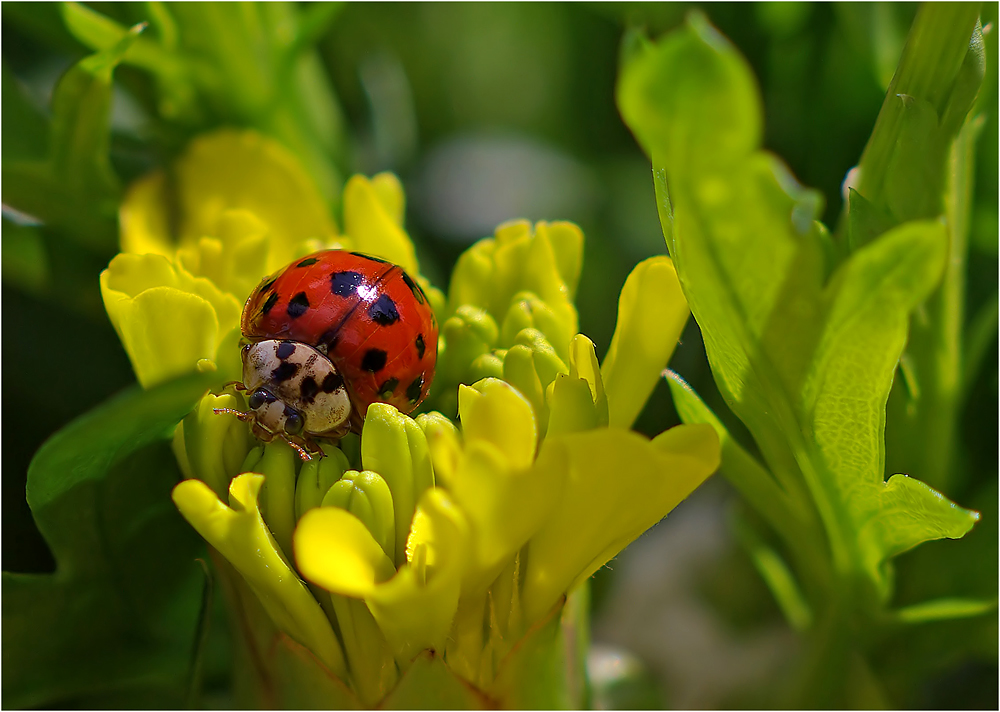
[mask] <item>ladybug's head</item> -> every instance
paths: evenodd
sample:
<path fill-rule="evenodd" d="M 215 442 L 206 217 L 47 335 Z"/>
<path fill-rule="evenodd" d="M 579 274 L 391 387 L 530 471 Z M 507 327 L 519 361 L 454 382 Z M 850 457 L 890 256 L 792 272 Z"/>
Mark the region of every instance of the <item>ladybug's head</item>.
<path fill-rule="evenodd" d="M 267 340 L 243 346 L 242 350 L 243 372 L 243 383 L 248 392 L 249 418 L 255 437 L 268 443 L 275 437 L 280 437 L 291 443 L 302 442 L 311 435 L 329 437 L 344 431 L 351 414 L 351 403 L 341 376 L 328 358 L 313 347 L 296 341 Z"/>

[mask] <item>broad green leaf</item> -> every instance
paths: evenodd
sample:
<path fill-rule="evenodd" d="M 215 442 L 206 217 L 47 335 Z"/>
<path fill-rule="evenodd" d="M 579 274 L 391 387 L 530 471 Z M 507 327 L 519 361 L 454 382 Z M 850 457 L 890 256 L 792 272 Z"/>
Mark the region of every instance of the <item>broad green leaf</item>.
<path fill-rule="evenodd" d="M 653 156 L 658 205 L 670 252 L 690 307 L 701 328 L 713 374 L 725 400 L 753 434 L 769 466 L 793 498 L 801 498 L 796 465 L 783 432 L 795 428 L 791 394 L 797 390 L 812 351 L 820 321 L 818 297 L 824 272 L 824 249 L 811 222 L 818 205 L 816 194 L 800 187 L 776 158 L 761 153 L 751 154 L 759 139 L 759 130 L 740 135 L 739 150 L 724 158 L 713 157 L 715 138 L 692 127 L 711 122 L 716 132 L 725 132 L 729 126 L 701 113 L 701 106 L 724 107 L 727 116 L 739 111 L 744 122 L 759 123 L 759 102 L 752 79 L 735 51 L 695 17 L 686 27 L 663 41 L 661 49 L 644 55 L 622 70 L 617 95 L 622 114 L 643 146 L 661 146 Z M 702 82 L 690 82 L 685 78 L 691 66 L 701 66 Z M 685 158 L 672 158 L 680 150 L 686 151 Z M 674 147 L 678 141 L 687 141 L 683 149 Z"/>
<path fill-rule="evenodd" d="M 13 707 L 55 705 L 74 696 L 101 690 L 155 689 L 166 704 L 181 705 L 204 577 L 193 561 L 203 547 L 169 503 L 169 492 L 177 477 L 168 448 L 156 443 L 167 439 L 172 428 L 211 385 L 216 387 L 215 374 L 196 374 L 147 391 L 135 387 L 72 422 L 42 446 L 28 470 L 27 498 L 36 521 L 58 564 L 54 575 L 3 573 L 3 636 L 4 704 Z"/>
<path fill-rule="evenodd" d="M 919 542 L 944 536 L 958 538 L 974 523 L 973 513 L 959 509 L 936 493 L 919 497 L 908 487 L 883 483 L 885 468 L 884 441 L 885 406 L 895 366 L 906 339 L 909 312 L 927 296 L 939 278 L 944 265 L 946 242 L 944 225 L 934 222 L 910 223 L 893 230 L 856 253 L 834 277 L 830 285 L 831 303 L 816 357 L 804 384 L 801 408 L 816 446 L 816 464 L 826 471 L 809 483 L 836 548 L 856 539 L 859 549 L 851 555 L 886 596 L 889 584 L 877 567 L 881 561 Z M 902 501 L 913 506 L 908 526 L 900 527 L 906 516 L 896 513 L 894 523 L 906 545 L 890 540 L 877 522 L 899 507 Z"/>
<path fill-rule="evenodd" d="M 719 169 L 738 161 L 757 147 L 762 133 L 761 103 L 750 68 L 746 62 L 701 14 L 691 13 L 685 31 L 674 33 L 644 51 L 637 50 L 621 71 L 616 94 L 618 105 L 625 120 L 646 152 L 666 164 L 692 170 L 703 167 Z"/>
<path fill-rule="evenodd" d="M 908 314 L 931 292 L 943 269 L 946 242 L 943 226 L 932 223 L 907 224 L 860 249 L 824 286 L 831 250 L 812 220 L 819 205 L 815 194 L 801 188 L 777 160 L 755 149 L 755 140 L 724 160 L 714 156 L 715 146 L 698 144 L 693 124 L 711 120 L 700 113 L 701 105 L 748 107 L 740 98 L 754 91 L 750 78 L 725 68 L 738 66 L 734 50 L 711 40 L 696 20 L 626 66 L 619 83 L 619 106 L 641 144 L 652 149 L 658 206 L 668 244 L 693 313 L 700 326 L 715 380 L 728 405 L 748 427 L 792 508 L 765 506 L 760 509 L 787 539 L 795 540 L 785 521 L 788 511 L 816 506 L 828 536 L 836 570 L 863 571 L 883 598 L 889 593 L 882 562 L 903 549 L 933 538 L 962 535 L 974 521 L 973 513 L 955 507 L 937 494 L 900 497 L 900 483 L 885 483 L 884 450 L 885 405 L 894 369 L 906 339 Z M 711 65 L 715 84 L 686 84 L 684 73 L 692 66 Z M 897 540 L 874 524 L 888 510 L 900 511 Z M 766 476 L 742 459 L 744 485 L 770 486 Z M 692 414 L 694 422 L 708 422 L 704 412 Z M 723 121 L 714 127 L 725 134 Z"/>

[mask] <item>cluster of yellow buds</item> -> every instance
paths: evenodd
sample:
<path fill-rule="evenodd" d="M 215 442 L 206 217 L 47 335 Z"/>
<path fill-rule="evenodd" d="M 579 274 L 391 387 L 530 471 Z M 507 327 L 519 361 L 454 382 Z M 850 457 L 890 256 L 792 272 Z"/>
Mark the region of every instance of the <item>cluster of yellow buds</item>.
<path fill-rule="evenodd" d="M 622 291 L 615 334 L 603 364 L 579 327 L 573 300 L 582 264 L 583 234 L 572 223 L 504 224 L 461 256 L 446 296 L 419 277 L 442 325 L 437 376 L 427 404 L 437 409 L 411 418 L 382 403 L 369 407 L 362 432 L 304 464 L 285 443 L 256 444 L 245 424 L 215 408 L 241 408 L 242 395 L 208 394 L 177 428 L 173 446 L 185 478 L 172 495 L 181 513 L 210 545 L 240 636 L 249 690 L 266 704 L 279 706 L 518 707 L 582 706 L 585 690 L 580 664 L 586 644 L 585 580 L 695 489 L 719 464 L 719 440 L 710 425 L 677 426 L 650 440 L 629 430 L 665 367 L 689 314 L 671 263 L 662 256 L 637 265 Z M 199 139 L 178 163 L 174 185 L 160 172 L 134 185 L 122 209 L 122 250 L 102 276 L 104 303 L 145 387 L 187 371 L 219 369 L 221 379 L 238 377 L 239 307 L 259 278 L 296 257 L 322 247 L 350 246 L 388 259 L 419 275 L 414 248 L 402 226 L 404 196 L 395 176 L 353 177 L 344 188 L 344 233 L 338 233 L 315 189 L 289 155 L 271 141 L 250 133 L 225 132 Z M 166 218 L 167 191 L 173 191 L 181 220 L 171 229 Z"/>

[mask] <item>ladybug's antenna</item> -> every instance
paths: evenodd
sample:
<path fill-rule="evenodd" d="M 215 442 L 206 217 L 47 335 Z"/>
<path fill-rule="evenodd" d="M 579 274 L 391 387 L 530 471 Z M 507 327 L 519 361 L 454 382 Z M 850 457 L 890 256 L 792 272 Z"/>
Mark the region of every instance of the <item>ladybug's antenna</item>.
<path fill-rule="evenodd" d="M 252 419 L 252 414 L 248 412 L 245 412 L 229 408 L 214 408 L 213 410 L 214 414 L 229 414 L 234 416 L 244 422 L 248 422 Z"/>

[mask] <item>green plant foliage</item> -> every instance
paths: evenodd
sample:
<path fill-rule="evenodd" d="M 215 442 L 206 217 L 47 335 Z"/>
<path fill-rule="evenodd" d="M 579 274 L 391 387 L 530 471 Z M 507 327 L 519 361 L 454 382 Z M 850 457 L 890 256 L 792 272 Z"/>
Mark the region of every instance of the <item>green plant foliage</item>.
<path fill-rule="evenodd" d="M 892 598 L 893 580 L 889 559 L 927 540 L 963 537 L 979 518 L 916 479 L 886 471 L 885 412 L 896 366 L 906 343 L 909 315 L 933 294 L 946 268 L 958 218 L 954 207 L 946 210 L 944 158 L 965 119 L 982 75 L 982 44 L 976 27 L 971 50 L 965 51 L 975 20 L 975 10 L 947 11 L 938 7 L 920 13 L 895 80 L 940 100 L 924 118 L 907 100 L 907 117 L 894 130 L 884 128 L 898 105 L 888 98 L 870 145 L 890 144 L 901 163 L 878 166 L 897 182 L 895 192 L 863 189 L 878 159 L 861 160 L 862 188 L 850 195 L 850 255 L 830 239 L 816 219 L 821 202 L 816 194 L 799 186 L 778 159 L 759 150 L 762 113 L 753 77 L 743 58 L 699 14 L 689 17 L 687 27 L 627 56 L 616 95 L 624 118 L 652 159 L 660 221 L 685 293 L 701 330 L 716 384 L 726 403 L 753 435 L 765 467 L 744 451 L 685 383 L 672 374 L 670 386 L 683 421 L 713 424 L 723 444 L 723 472 L 783 538 L 802 584 L 797 584 L 779 554 L 748 529 L 751 555 L 794 628 L 807 629 L 818 619 L 879 620 Z M 898 618 L 916 622 L 924 609 L 939 617 L 974 615 L 990 608 L 988 601 L 930 604 Z M 921 41 L 955 54 L 951 73 L 928 59 Z M 940 147 L 935 155 L 921 152 L 928 142 Z M 969 144 L 959 139 L 957 151 L 968 157 Z M 900 221 L 937 216 L 943 212 L 948 220 Z"/>
<path fill-rule="evenodd" d="M 107 247 L 114 243 L 114 230 L 112 218 L 120 191 L 119 182 L 110 165 L 108 154 L 108 119 L 111 108 L 113 72 L 144 29 L 144 25 L 136 25 L 99 52 L 78 62 L 61 78 L 54 91 L 47 141 L 48 150 L 45 159 L 10 160 L 5 153 L 3 167 L 4 201 L 18 210 L 65 229 L 69 235 L 91 247 Z"/>
<path fill-rule="evenodd" d="M 692 15 L 689 3 L 2 3 L 4 402 L 3 706 L 8 708 L 354 708 L 637 707 L 989 708 L 996 705 L 997 569 L 997 9 L 992 3 L 706 3 Z M 239 373 L 238 308 L 262 273 L 333 240 L 405 265 L 424 290 L 441 326 L 436 377 L 415 421 L 389 411 L 372 414 L 366 441 L 354 434 L 304 465 L 283 444 L 256 445 L 245 424 L 212 409 L 246 407 L 241 394 L 197 399 Z M 718 435 L 724 474 L 698 496 L 728 529 L 710 531 L 732 548 L 685 568 L 671 592 L 696 604 L 725 658 L 692 644 L 681 667 L 669 614 L 639 633 L 615 629 L 615 673 L 595 674 L 588 639 L 590 594 L 600 645 L 613 598 L 663 611 L 672 604 L 624 555 L 559 606 L 570 577 L 584 578 L 641 530 L 622 526 L 655 501 L 630 484 L 637 473 L 656 484 L 670 449 L 714 444 Z M 416 576 L 396 584 L 426 584 L 469 542 L 481 564 L 465 573 L 484 600 L 457 606 L 463 633 L 439 642 L 454 607 L 455 570 L 438 605 L 400 604 L 387 586 L 367 603 L 302 580 L 293 555 L 296 520 L 336 507 L 353 515 L 369 552 Z M 156 315 L 121 312 L 140 296 L 123 271 L 105 285 L 121 299 L 110 323 L 98 277 L 119 250 L 190 272 L 211 298 L 211 318 L 162 305 Z M 170 490 L 194 474 L 208 485 L 191 495 L 215 534 L 237 522 L 244 540 L 232 564 L 178 515 Z M 644 567 L 706 544 L 660 537 L 686 515 L 682 508 L 640 543 Z M 389 630 L 428 634 L 442 650 L 415 655 L 383 640 L 373 609 Z M 428 516 L 431 559 L 407 561 L 414 507 Z M 472 522 L 460 531 L 437 502 L 418 504 L 433 486 L 447 491 Z M 475 410 L 477 381 L 518 394 L 501 408 Z M 560 444 L 539 466 L 509 472 L 500 457 L 531 460 L 546 442 Z M 591 473 L 570 496 L 553 484 L 568 465 Z M 658 434 L 679 420 L 697 427 L 647 440 L 615 428 Z M 238 470 L 250 484 L 230 499 L 229 480 Z M 337 675 L 316 654 L 342 650 Z M 588 543 L 616 544 L 589 563 Z M 316 547 L 331 558 L 350 540 Z M 518 552 L 499 580 L 493 564 Z M 128 368 L 139 343 L 145 368 Z M 522 638 L 525 610 L 539 619 Z"/>
<path fill-rule="evenodd" d="M 15 707 L 36 706 L 67 699 L 87 700 L 87 695 L 156 689 L 166 704 L 182 705 L 204 574 L 191 561 L 203 548 L 169 502 L 169 492 L 177 477 L 169 451 L 161 445 L 176 422 L 217 380 L 214 374 L 199 374 L 147 391 L 135 388 L 85 415 L 48 441 L 33 461 L 28 477 L 28 497 L 35 519 L 57 562 L 55 574 L 3 574 L 4 706 Z"/>

